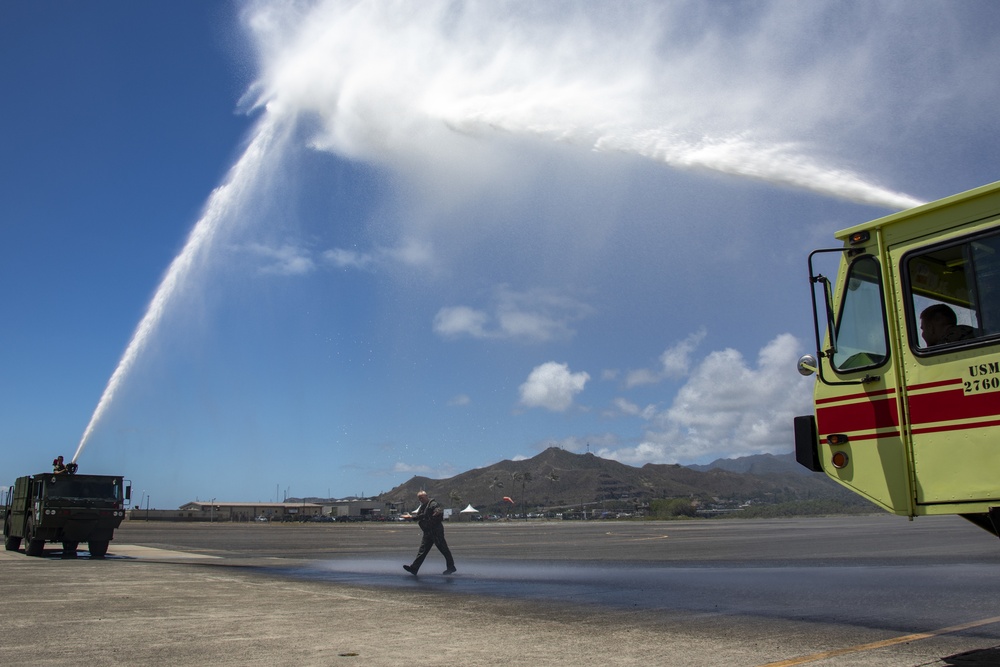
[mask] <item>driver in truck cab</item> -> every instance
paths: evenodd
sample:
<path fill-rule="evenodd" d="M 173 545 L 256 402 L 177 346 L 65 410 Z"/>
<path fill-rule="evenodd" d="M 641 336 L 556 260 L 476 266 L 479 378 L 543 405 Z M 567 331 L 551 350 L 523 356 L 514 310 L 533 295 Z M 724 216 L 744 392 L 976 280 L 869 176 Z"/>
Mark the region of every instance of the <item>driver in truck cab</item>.
<path fill-rule="evenodd" d="M 957 317 L 954 311 L 948 306 L 944 304 L 935 304 L 923 310 L 920 316 L 920 327 L 922 336 L 928 346 L 934 346 L 968 339 L 975 336 L 975 330 L 970 326 L 957 324 Z"/>

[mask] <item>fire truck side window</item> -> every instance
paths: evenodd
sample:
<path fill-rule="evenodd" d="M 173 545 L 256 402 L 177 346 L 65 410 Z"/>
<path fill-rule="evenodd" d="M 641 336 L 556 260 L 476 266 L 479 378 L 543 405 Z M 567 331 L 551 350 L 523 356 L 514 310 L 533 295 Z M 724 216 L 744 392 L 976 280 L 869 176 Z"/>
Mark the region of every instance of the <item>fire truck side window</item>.
<path fill-rule="evenodd" d="M 844 289 L 839 316 L 836 323 L 836 350 L 832 358 L 834 368 L 840 371 L 851 371 L 881 365 L 888 356 L 887 334 L 883 306 L 880 264 L 871 256 L 864 256 L 855 260 L 850 267 Z"/>
<path fill-rule="evenodd" d="M 1000 334 L 1000 234 L 994 234 L 971 243 L 971 257 L 975 267 L 976 289 L 980 309 L 979 313 L 980 319 L 979 324 L 984 335 L 991 335 Z"/>
<path fill-rule="evenodd" d="M 928 251 L 906 257 L 906 272 L 910 293 L 911 310 L 909 320 L 911 342 L 916 349 L 941 348 L 946 349 L 1000 333 L 1000 234 L 994 232 L 945 246 L 936 246 Z"/>

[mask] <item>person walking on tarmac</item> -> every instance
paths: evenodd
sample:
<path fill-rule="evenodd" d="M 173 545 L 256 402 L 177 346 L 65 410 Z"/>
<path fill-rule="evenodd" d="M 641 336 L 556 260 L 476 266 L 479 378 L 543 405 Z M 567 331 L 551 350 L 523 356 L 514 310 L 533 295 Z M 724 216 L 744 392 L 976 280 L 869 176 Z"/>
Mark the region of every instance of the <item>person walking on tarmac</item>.
<path fill-rule="evenodd" d="M 416 576 L 424 560 L 428 554 L 432 546 L 436 546 L 446 560 L 446 568 L 443 574 L 450 575 L 456 572 L 454 560 L 445 538 L 443 524 L 443 510 L 435 500 L 430 498 L 425 490 L 420 490 L 417 495 L 420 505 L 414 514 L 404 514 L 403 518 L 417 521 L 422 531 L 422 540 L 416 557 L 411 565 L 403 565 L 404 569 L 411 574 Z"/>

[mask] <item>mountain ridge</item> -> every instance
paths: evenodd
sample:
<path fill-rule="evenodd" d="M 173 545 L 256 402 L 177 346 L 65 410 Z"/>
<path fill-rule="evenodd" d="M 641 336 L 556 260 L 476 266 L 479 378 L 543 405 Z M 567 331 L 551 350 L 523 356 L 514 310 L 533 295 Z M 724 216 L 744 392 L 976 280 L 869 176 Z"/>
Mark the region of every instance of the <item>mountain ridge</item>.
<path fill-rule="evenodd" d="M 511 511 L 509 497 L 517 511 L 552 510 L 600 504 L 604 506 L 639 507 L 661 498 L 687 497 L 705 503 L 726 501 L 731 503 L 750 502 L 774 503 L 806 500 L 829 499 L 857 502 L 857 497 L 821 473 L 813 473 L 795 463 L 793 455 L 758 455 L 736 459 L 720 459 L 707 465 L 651 464 L 635 467 L 589 453 L 577 454 L 552 446 L 530 459 L 505 460 L 492 465 L 467 471 L 446 479 L 417 476 L 378 496 L 380 500 L 405 506 L 412 503 L 417 492 L 423 489 L 445 506 L 460 509 L 470 504 L 486 513 Z"/>

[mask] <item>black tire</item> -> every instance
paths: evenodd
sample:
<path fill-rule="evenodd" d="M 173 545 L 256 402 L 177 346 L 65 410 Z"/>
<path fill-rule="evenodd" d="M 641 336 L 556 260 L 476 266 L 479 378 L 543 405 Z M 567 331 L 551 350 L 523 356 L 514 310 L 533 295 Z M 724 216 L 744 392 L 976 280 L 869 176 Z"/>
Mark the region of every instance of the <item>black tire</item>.
<path fill-rule="evenodd" d="M 105 540 L 99 541 L 91 541 L 87 544 L 89 545 L 90 557 L 100 559 L 105 557 L 107 553 L 109 545 L 109 541 Z"/>
<path fill-rule="evenodd" d="M 44 552 L 44 540 L 35 538 L 33 522 L 30 518 L 27 523 L 25 534 L 25 555 L 33 557 L 41 557 Z"/>
<path fill-rule="evenodd" d="M 63 541 L 63 545 L 62 558 L 75 558 L 77 555 L 78 541 Z"/>
<path fill-rule="evenodd" d="M 20 548 L 21 538 L 19 537 L 10 535 L 11 529 L 10 521 L 9 519 L 5 522 L 4 533 L 5 538 L 4 543 L 6 551 L 16 551 Z"/>

